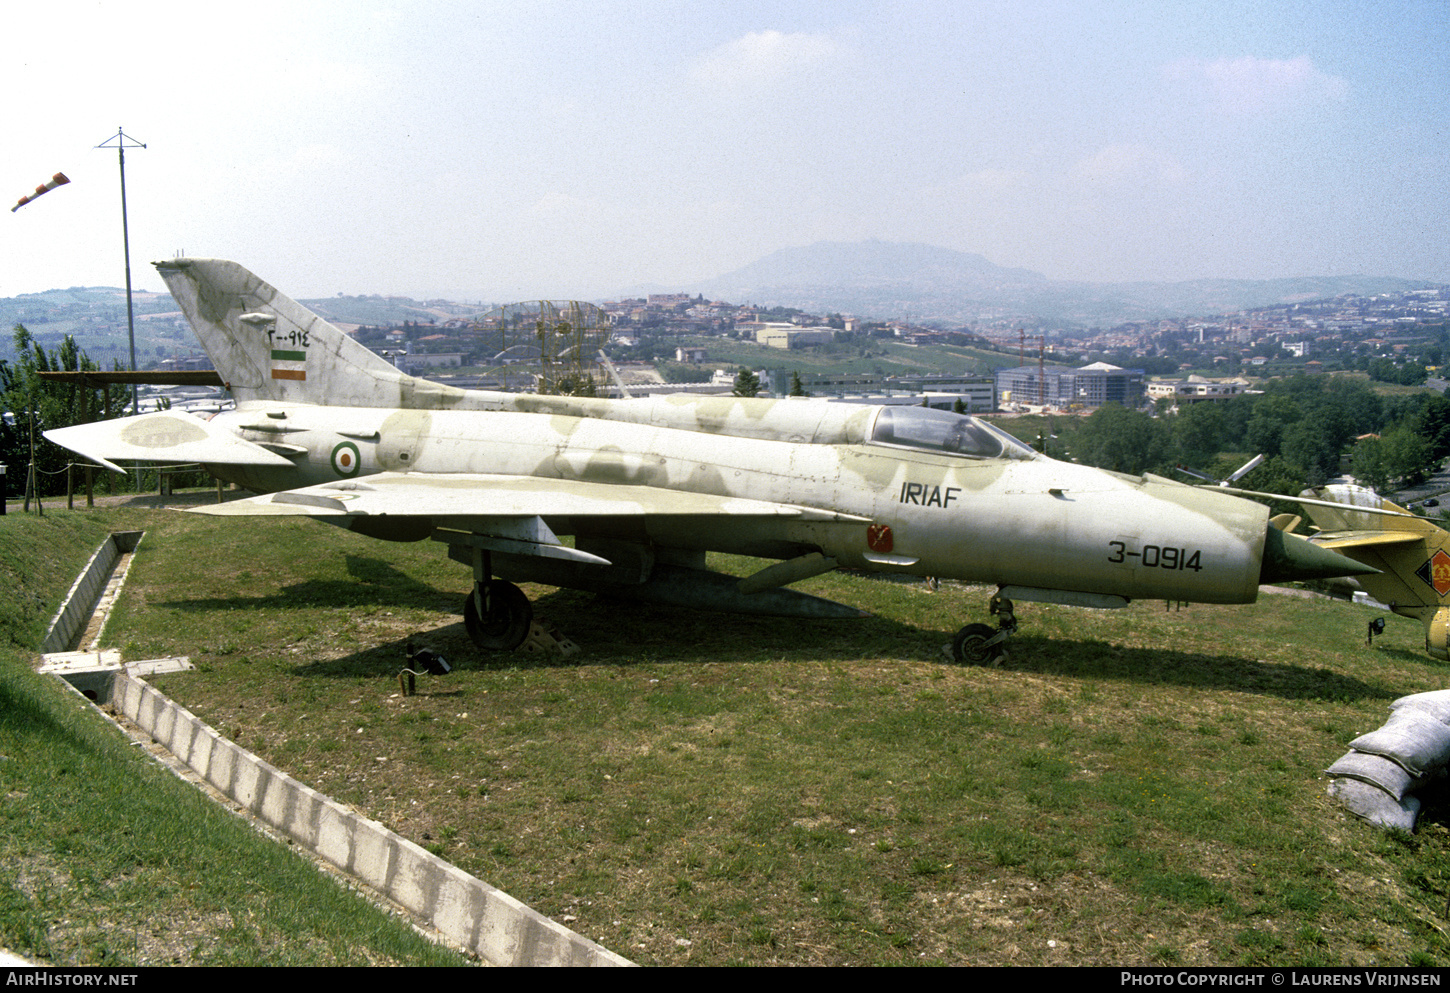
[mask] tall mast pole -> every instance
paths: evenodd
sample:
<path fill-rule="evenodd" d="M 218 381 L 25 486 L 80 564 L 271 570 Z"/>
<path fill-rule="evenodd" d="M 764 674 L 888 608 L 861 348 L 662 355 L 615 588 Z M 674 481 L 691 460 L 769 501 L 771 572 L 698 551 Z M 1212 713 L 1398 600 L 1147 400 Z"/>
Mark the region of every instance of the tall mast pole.
<path fill-rule="evenodd" d="M 144 143 L 140 143 L 125 135 L 123 129 L 118 127 L 119 133 L 96 147 L 101 148 L 112 147 L 110 143 L 114 142 L 118 151 L 123 232 L 123 246 L 124 252 L 130 367 L 133 372 L 137 369 L 135 349 L 134 316 L 132 297 L 132 284 L 129 251 L 129 239 L 125 182 L 124 151 L 125 147 L 147 147 Z M 138 386 L 133 383 L 132 390 L 132 402 L 133 414 L 139 413 Z"/>

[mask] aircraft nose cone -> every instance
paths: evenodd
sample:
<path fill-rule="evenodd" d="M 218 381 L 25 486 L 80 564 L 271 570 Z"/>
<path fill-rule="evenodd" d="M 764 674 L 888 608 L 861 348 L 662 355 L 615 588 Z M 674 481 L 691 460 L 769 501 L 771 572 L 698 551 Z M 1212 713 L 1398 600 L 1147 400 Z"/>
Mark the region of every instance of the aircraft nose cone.
<path fill-rule="evenodd" d="M 1378 573 L 1378 570 L 1333 551 L 1315 545 L 1300 536 L 1287 534 L 1275 527 L 1268 526 L 1261 562 L 1260 584 L 1268 584 Z"/>

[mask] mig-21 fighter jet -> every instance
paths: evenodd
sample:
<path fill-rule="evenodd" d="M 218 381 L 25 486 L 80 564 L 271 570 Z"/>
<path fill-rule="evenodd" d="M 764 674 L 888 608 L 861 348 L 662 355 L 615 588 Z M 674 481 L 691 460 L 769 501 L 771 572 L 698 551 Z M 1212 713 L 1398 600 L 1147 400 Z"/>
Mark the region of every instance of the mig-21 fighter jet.
<path fill-rule="evenodd" d="M 203 463 L 213 475 L 263 495 L 195 509 L 220 516 L 307 515 L 381 540 L 437 540 L 473 572 L 473 589 L 461 606 L 467 632 L 480 649 L 512 650 L 527 636 L 533 607 L 516 582 L 537 582 L 689 607 L 780 616 L 859 617 L 858 610 L 789 589 L 791 583 L 837 568 L 994 584 L 997 625 L 967 624 L 953 640 L 958 661 L 995 661 L 1015 624 L 1012 599 L 1108 608 L 1141 598 L 1218 603 L 1251 603 L 1262 583 L 1372 572 L 1362 564 L 1270 526 L 1265 505 L 1150 475 L 1128 476 L 1046 458 L 976 417 L 919 407 L 870 406 L 814 400 L 683 396 L 607 399 L 462 390 L 410 377 L 233 261 L 184 258 L 155 264 L 237 403 L 209 420 L 172 410 L 47 431 L 47 438 L 115 469 L 114 459 Z M 704 556 L 713 551 L 778 560 L 743 579 L 707 570 Z"/>

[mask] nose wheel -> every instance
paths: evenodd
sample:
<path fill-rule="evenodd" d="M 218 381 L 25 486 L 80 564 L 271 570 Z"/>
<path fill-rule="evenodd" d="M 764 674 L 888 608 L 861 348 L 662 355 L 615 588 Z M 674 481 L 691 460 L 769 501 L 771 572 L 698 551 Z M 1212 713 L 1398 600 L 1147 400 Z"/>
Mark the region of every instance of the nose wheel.
<path fill-rule="evenodd" d="M 465 629 L 476 646 L 484 650 L 510 651 L 522 644 L 529 631 L 533 616 L 532 604 L 518 586 L 504 580 L 493 579 L 475 584 L 474 589 L 465 599 L 463 610 Z"/>
<path fill-rule="evenodd" d="M 1000 665 L 1006 654 L 1006 640 L 1017 628 L 1012 601 L 1003 597 L 994 595 L 989 602 L 989 612 L 998 618 L 998 628 L 994 630 L 991 626 L 984 624 L 973 624 L 965 626 L 955 636 L 952 643 L 952 655 L 958 663 L 968 665 Z"/>

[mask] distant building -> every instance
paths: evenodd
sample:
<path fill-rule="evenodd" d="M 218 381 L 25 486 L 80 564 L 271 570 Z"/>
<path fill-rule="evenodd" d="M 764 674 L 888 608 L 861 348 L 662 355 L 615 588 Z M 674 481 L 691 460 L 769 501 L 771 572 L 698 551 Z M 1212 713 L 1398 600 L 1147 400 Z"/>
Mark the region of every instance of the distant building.
<path fill-rule="evenodd" d="M 157 366 L 164 371 L 200 371 L 214 369 L 213 363 L 210 358 L 203 354 L 192 354 L 190 355 L 162 360 Z"/>
<path fill-rule="evenodd" d="M 1189 379 L 1180 381 L 1170 380 L 1154 381 L 1147 384 L 1147 395 L 1150 400 L 1169 399 L 1176 405 L 1204 401 L 1226 401 L 1243 393 L 1247 384 L 1241 380 L 1222 382 L 1214 382 L 1191 376 Z"/>
<path fill-rule="evenodd" d="M 397 356 L 396 365 L 402 370 L 409 373 L 421 369 L 445 368 L 462 366 L 463 353 L 453 352 L 443 353 L 412 353 Z"/>
<path fill-rule="evenodd" d="M 989 412 L 997 409 L 997 398 L 994 378 L 986 376 L 965 376 L 926 375 L 896 377 L 887 384 L 895 388 L 915 391 L 928 398 L 928 406 L 941 409 L 953 409 L 956 400 L 960 400 L 965 411 L 970 413 Z"/>
<path fill-rule="evenodd" d="M 802 388 L 812 397 L 838 399 L 859 402 L 921 405 L 924 398 L 932 408 L 951 410 L 960 402 L 964 410 L 969 413 L 990 412 L 996 408 L 994 381 L 989 377 L 955 377 L 936 375 L 907 376 L 886 378 L 880 375 L 867 373 L 803 373 L 799 375 Z M 780 374 L 773 380 L 774 392 L 783 396 L 789 388 Z"/>
<path fill-rule="evenodd" d="M 1144 372 L 1140 369 L 1125 369 L 1105 363 L 1094 364 L 1080 368 L 1029 365 L 997 370 L 995 377 L 995 387 L 999 404 L 1005 408 L 1010 404 L 1043 405 L 1060 408 L 1097 408 L 1109 403 L 1116 403 L 1131 408 L 1140 407 L 1144 397 Z"/>
<path fill-rule="evenodd" d="M 785 349 L 803 345 L 828 344 L 834 341 L 835 330 L 829 327 L 814 327 L 804 328 L 788 324 L 770 323 L 756 325 L 755 334 L 757 343 L 770 347 Z"/>
<path fill-rule="evenodd" d="M 879 393 L 885 389 L 885 381 L 882 375 L 867 373 L 806 373 L 799 376 L 802 386 L 811 396 L 837 396 L 853 394 L 866 394 Z"/>

